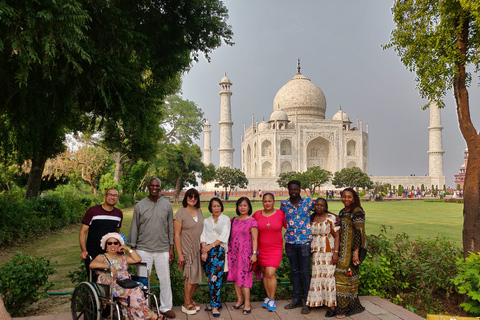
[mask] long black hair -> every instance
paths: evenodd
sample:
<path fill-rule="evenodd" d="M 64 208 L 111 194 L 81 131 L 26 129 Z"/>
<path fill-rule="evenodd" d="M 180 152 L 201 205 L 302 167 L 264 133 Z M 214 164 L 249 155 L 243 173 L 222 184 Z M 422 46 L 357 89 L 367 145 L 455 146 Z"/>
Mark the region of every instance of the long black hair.
<path fill-rule="evenodd" d="M 350 188 L 346 188 L 342 191 L 341 195 L 343 195 L 343 192 L 348 191 L 352 193 L 354 198 L 354 200 L 352 204 L 348 210 L 349 212 L 353 212 L 354 209 L 358 207 L 359 208 L 363 211 L 363 209 L 361 206 L 360 199 L 357 193 L 354 189 L 349 187 Z"/>
<path fill-rule="evenodd" d="M 240 215 L 240 211 L 239 213 L 238 207 L 241 202 L 246 201 L 248 205 L 249 208 L 248 215 L 251 215 L 253 210 L 252 207 L 251 203 L 248 197 L 241 197 L 237 200 L 236 205 L 236 212 L 239 217 Z"/>

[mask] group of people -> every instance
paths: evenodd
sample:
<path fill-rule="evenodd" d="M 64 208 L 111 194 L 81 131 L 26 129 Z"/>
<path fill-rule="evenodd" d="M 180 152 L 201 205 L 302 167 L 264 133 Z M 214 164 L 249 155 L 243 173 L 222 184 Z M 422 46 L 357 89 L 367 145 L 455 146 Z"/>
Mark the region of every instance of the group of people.
<path fill-rule="evenodd" d="M 159 178 L 152 178 L 148 185 L 149 195 L 135 206 L 127 247 L 118 233 L 109 233 L 101 239 L 102 248 L 106 253 L 95 258 L 89 267 L 96 268 L 101 264 L 106 265 L 121 280 L 128 264 L 142 259 L 150 268 L 155 264 L 160 284 L 160 311 L 163 317 L 173 318 L 169 263 L 173 261 L 175 246 L 178 268 L 183 271 L 185 296 L 181 311 L 190 315 L 200 311 L 200 305 L 193 300 L 193 295 L 205 272 L 208 280 L 211 301 L 205 310 L 210 311 L 214 317 L 219 317 L 222 306 L 220 299 L 224 273 L 228 271 L 226 280 L 234 283 L 237 300 L 231 308 L 235 310 L 242 309 L 244 316 L 251 313 L 250 293 L 254 275 L 262 279 L 267 296 L 262 306 L 270 311 L 275 311 L 277 307 L 275 296 L 277 288 L 276 272 L 281 262 L 285 241 L 285 252 L 290 261 L 293 292 L 293 300 L 285 306 L 286 310 L 301 307 L 303 313 L 309 313 L 311 307 L 328 306 L 327 317 L 343 318 L 364 310 L 358 298 L 359 267 L 366 244 L 365 227 L 365 216 L 356 191 L 348 187 L 342 193 L 343 208 L 338 216 L 328 211 L 327 201 L 322 198 L 313 201 L 300 195 L 301 186 L 299 181 L 293 180 L 288 183 L 289 198 L 281 202 L 280 208 L 276 210 L 274 194 L 267 192 L 262 195 L 263 209 L 253 212 L 252 205 L 248 197 L 240 197 L 236 203 L 236 217 L 231 219 L 223 213 L 224 207 L 220 198 L 214 196 L 207 206 L 211 215 L 204 219 L 200 204 L 200 193 L 193 188 L 186 191 L 181 207 L 174 216 L 170 202 L 160 196 L 161 185 Z M 116 220 L 111 204 L 116 190 L 112 188 L 105 196 L 105 203 L 95 210 L 112 211 L 112 215 L 103 213 L 103 217 L 93 218 L 87 212 L 80 235 L 83 259 L 89 254 L 90 233 L 99 219 L 116 221 L 114 232 L 121 226 L 121 218 Z M 140 293 L 118 288 L 120 297 L 130 293 L 136 302 L 128 306 L 130 316 L 135 319 L 157 319 L 148 309 Z M 89 237 L 85 245 L 85 235 L 88 230 Z M 100 276 L 99 281 L 107 281 Z"/>

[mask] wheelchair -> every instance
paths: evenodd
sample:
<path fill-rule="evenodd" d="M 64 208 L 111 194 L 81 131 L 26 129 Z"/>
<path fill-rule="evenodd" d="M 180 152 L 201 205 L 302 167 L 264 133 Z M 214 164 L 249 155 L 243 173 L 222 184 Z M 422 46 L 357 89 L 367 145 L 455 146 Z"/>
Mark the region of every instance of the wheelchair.
<path fill-rule="evenodd" d="M 110 273 L 113 278 L 113 274 L 109 270 L 99 269 L 90 269 L 89 280 L 79 283 L 73 291 L 71 303 L 72 320 L 99 320 L 104 319 L 119 320 L 130 319 L 126 308 L 120 303 L 120 299 L 113 296 L 113 290 L 112 285 L 101 284 L 91 281 L 92 277 L 92 273 L 97 271 Z M 132 275 L 132 280 L 136 281 L 143 292 L 149 308 L 151 304 L 151 297 L 153 297 L 155 303 L 157 316 L 159 316 L 159 310 L 158 301 L 155 295 L 150 292 L 150 271 L 145 263 L 141 262 L 130 266 L 144 266 L 147 270 L 147 277 L 143 277 Z"/>

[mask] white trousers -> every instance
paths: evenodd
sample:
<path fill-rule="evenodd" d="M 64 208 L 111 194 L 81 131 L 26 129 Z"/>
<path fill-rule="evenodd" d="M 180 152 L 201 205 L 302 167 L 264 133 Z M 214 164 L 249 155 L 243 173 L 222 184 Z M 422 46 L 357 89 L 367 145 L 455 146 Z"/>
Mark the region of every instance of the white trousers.
<path fill-rule="evenodd" d="M 151 273 L 153 263 L 155 264 L 155 268 L 157 276 L 159 281 L 160 293 L 160 312 L 164 313 L 172 309 L 173 304 L 172 299 L 173 299 L 172 295 L 170 274 L 169 261 L 169 252 L 149 252 L 141 250 L 137 250 L 137 252 L 142 258 L 142 262 L 148 263 L 146 264 Z M 138 275 L 143 277 L 147 277 L 147 270 L 143 267 L 138 267 Z"/>

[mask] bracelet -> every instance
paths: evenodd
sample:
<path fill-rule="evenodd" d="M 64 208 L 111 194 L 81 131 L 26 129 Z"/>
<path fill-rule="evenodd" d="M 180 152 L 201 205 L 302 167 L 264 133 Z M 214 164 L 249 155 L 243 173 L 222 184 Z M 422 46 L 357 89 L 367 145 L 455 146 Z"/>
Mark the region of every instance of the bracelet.
<path fill-rule="evenodd" d="M 336 250 L 335 249 L 334 253 L 338 253 L 340 251 Z"/>
<path fill-rule="evenodd" d="M 131 255 L 133 253 L 133 249 L 130 249 L 129 252 Z"/>

